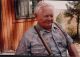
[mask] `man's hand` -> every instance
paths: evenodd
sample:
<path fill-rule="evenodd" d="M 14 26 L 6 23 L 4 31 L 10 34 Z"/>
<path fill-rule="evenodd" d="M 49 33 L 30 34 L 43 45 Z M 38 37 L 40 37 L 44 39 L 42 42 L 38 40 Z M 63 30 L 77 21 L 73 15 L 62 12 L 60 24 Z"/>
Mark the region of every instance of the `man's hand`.
<path fill-rule="evenodd" d="M 70 44 L 68 47 L 68 50 L 70 57 L 80 57 L 78 52 L 74 44 Z"/>

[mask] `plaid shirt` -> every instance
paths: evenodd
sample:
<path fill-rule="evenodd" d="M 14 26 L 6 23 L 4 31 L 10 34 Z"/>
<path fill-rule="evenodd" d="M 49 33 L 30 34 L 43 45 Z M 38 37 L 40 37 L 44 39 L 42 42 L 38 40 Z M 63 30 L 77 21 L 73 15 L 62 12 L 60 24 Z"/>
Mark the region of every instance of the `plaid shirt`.
<path fill-rule="evenodd" d="M 44 29 L 40 26 L 37 24 L 36 26 L 39 31 L 40 29 L 40 33 L 42 37 L 46 42 L 50 48 L 52 52 L 52 56 L 56 57 L 60 57 L 60 53 L 61 52 L 61 54 L 63 57 L 67 57 L 67 49 L 68 45 L 72 43 L 73 41 L 69 35 L 65 32 L 63 33 L 66 35 L 66 39 L 65 37 L 60 30 L 54 23 L 52 26 L 52 27 L 51 31 L 48 31 Z M 30 28 L 23 36 L 23 37 L 20 42 L 16 51 L 16 55 L 29 55 L 42 56 L 47 56 L 48 54 L 48 53 L 43 44 L 39 38 L 38 34 L 37 33 L 34 28 L 35 27 Z M 61 29 L 64 31 L 62 28 Z M 58 46 L 58 50 L 57 48 Z M 59 53 L 59 49 L 60 51 Z"/>

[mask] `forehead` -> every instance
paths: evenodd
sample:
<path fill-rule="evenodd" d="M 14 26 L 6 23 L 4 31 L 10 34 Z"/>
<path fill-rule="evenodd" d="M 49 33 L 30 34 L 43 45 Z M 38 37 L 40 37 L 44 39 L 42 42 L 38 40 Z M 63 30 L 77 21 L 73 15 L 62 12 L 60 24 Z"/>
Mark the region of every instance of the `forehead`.
<path fill-rule="evenodd" d="M 42 9 L 40 10 L 47 10 L 45 9 L 52 10 L 53 10 L 53 7 L 49 6 L 45 6 L 40 8 Z"/>
<path fill-rule="evenodd" d="M 42 7 L 38 13 L 42 13 L 42 14 L 47 13 L 50 14 L 48 13 L 53 13 L 53 11 L 54 11 L 52 7 Z"/>

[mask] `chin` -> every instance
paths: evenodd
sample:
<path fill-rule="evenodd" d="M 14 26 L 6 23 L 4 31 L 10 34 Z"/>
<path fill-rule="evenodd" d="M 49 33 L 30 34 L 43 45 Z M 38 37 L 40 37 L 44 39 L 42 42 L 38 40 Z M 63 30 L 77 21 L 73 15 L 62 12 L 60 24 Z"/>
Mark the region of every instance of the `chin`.
<path fill-rule="evenodd" d="M 51 27 L 52 26 L 52 22 L 51 24 L 48 24 L 47 27 Z"/>
<path fill-rule="evenodd" d="M 46 27 L 46 29 L 51 29 L 52 25 L 49 25 L 44 27 Z"/>

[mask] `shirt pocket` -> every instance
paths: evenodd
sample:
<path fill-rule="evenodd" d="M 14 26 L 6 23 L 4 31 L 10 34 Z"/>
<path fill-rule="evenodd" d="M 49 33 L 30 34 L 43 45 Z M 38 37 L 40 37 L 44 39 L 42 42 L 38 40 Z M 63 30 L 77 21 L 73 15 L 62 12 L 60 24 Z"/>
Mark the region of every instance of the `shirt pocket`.
<path fill-rule="evenodd" d="M 67 42 L 65 37 L 62 37 L 65 35 L 57 34 L 57 38 L 56 36 L 55 41 L 59 47 L 64 48 L 68 47 L 67 46 Z"/>
<path fill-rule="evenodd" d="M 57 41 L 57 46 L 62 48 L 66 48 L 67 46 L 66 40 L 62 39 L 61 41 Z"/>
<path fill-rule="evenodd" d="M 45 49 L 44 45 L 38 41 L 36 40 L 34 40 L 31 44 L 31 53 L 34 54 L 40 54 L 44 53 Z"/>

